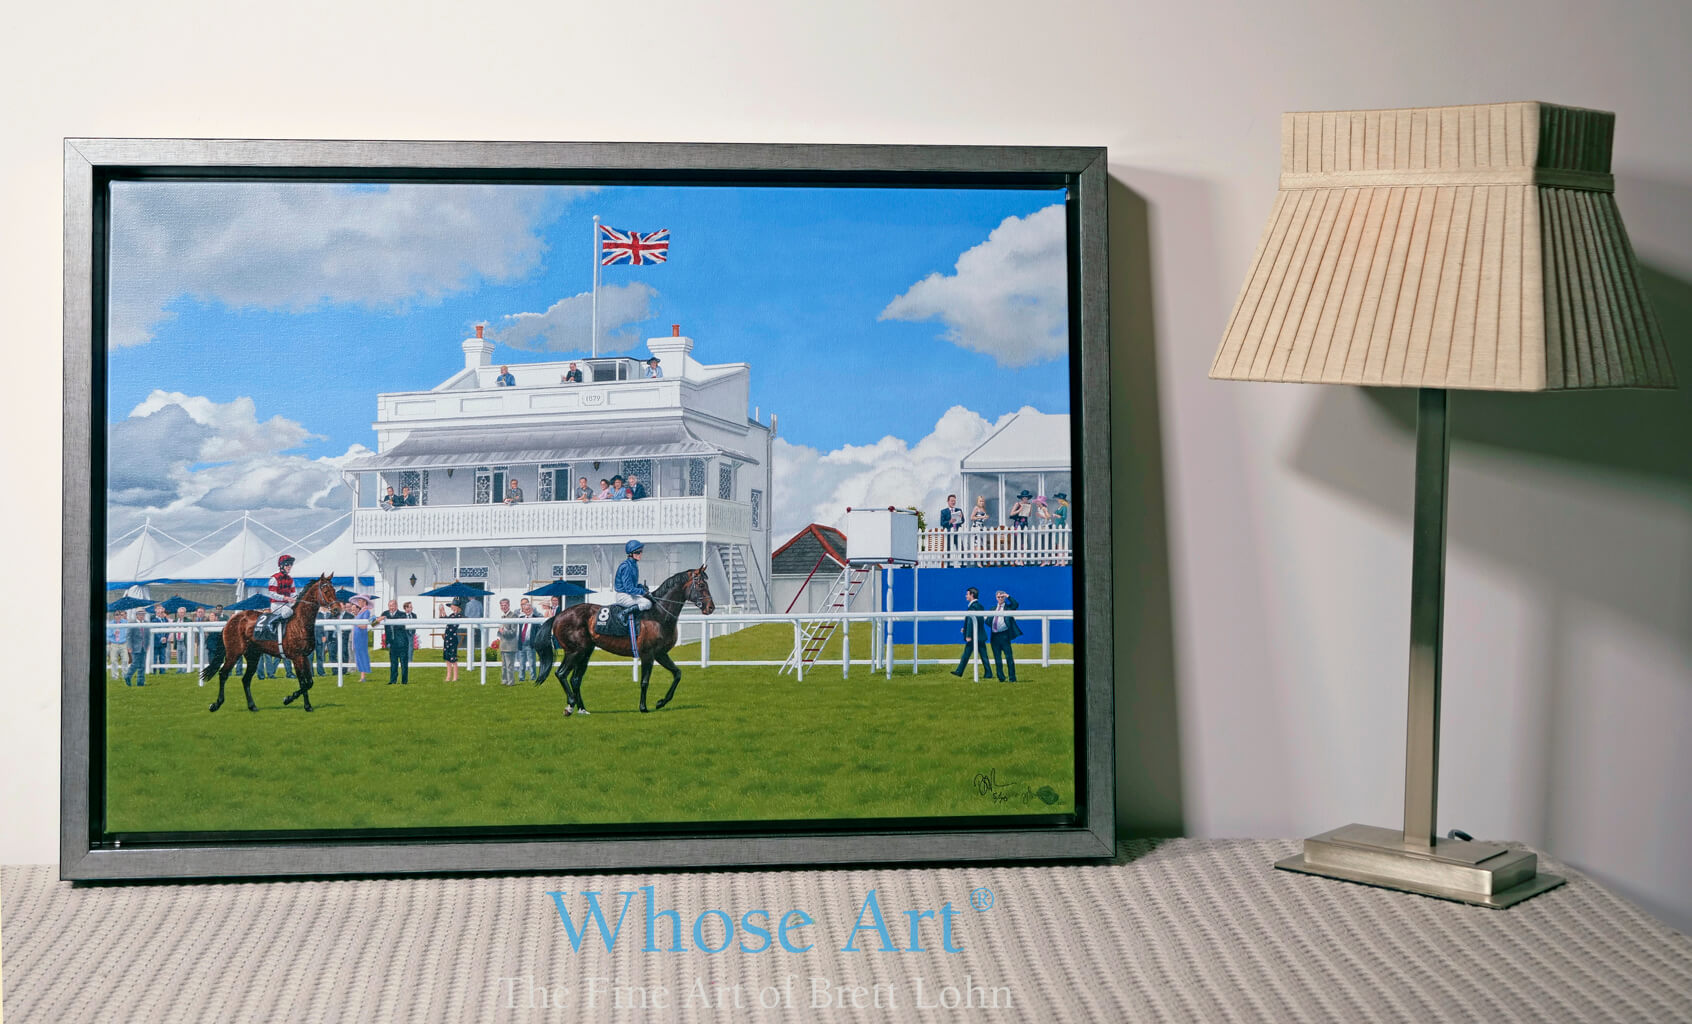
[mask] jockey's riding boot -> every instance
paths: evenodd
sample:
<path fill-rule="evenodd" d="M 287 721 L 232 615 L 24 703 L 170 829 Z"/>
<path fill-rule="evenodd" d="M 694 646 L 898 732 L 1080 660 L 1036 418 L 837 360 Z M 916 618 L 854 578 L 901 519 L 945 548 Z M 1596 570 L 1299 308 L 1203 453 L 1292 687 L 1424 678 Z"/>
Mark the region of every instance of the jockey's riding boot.
<path fill-rule="evenodd" d="M 631 654 L 638 654 L 638 647 L 637 634 L 639 609 L 631 608 L 628 613 L 627 618 L 631 648 Z"/>

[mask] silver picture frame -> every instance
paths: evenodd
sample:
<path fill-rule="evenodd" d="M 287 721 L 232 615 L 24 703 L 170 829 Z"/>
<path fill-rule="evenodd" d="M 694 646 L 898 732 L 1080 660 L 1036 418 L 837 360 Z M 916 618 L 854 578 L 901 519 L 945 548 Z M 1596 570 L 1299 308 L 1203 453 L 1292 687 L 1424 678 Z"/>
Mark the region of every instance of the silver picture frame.
<path fill-rule="evenodd" d="M 64 142 L 64 304 L 61 878 L 77 881 L 725 867 L 729 866 L 1103 859 L 1114 853 L 1115 829 L 1111 559 L 1106 152 L 1101 148 L 836 145 L 97 139 Z M 251 840 L 218 833 L 142 843 L 115 842 L 103 829 L 103 666 L 102 649 L 105 518 L 105 343 L 108 186 L 114 180 L 201 180 L 206 179 L 421 182 L 575 182 L 987 187 L 1058 186 L 1068 188 L 1071 412 L 1075 480 L 1076 812 L 1066 823 L 992 825 L 988 818 L 955 825 L 733 828 L 574 836 L 523 835 L 510 829 L 462 830 L 397 839 L 337 833 Z"/>

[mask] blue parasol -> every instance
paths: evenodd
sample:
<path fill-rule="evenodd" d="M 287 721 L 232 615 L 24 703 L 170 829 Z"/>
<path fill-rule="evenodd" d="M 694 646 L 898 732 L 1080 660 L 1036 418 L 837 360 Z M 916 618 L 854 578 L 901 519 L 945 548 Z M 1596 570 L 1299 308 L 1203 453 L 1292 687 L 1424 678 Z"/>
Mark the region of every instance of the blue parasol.
<path fill-rule="evenodd" d="M 589 595 L 593 592 L 584 585 L 574 581 L 556 580 L 537 589 L 525 592 L 525 596 L 564 596 L 577 597 Z"/>
<path fill-rule="evenodd" d="M 456 582 L 431 590 L 423 592 L 418 596 L 427 597 L 448 597 L 452 598 L 461 597 L 467 598 L 478 597 L 486 597 L 489 592 L 477 586 L 460 582 Z"/>

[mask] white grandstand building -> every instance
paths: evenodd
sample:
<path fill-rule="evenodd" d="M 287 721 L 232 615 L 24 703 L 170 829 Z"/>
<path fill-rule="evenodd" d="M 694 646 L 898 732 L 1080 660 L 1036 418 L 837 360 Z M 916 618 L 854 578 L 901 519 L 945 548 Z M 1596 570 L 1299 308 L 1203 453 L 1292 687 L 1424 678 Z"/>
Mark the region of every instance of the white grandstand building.
<path fill-rule="evenodd" d="M 480 583 L 497 596 L 513 597 L 557 579 L 576 581 L 595 591 L 609 590 L 626 541 L 636 537 L 646 544 L 641 577 L 651 585 L 684 568 L 707 565 L 718 605 L 746 611 L 770 611 L 769 580 L 772 416 L 766 426 L 750 408 L 750 365 L 743 363 L 703 364 L 692 358 L 693 340 L 676 334 L 648 341 L 663 377 L 647 379 L 643 362 L 629 357 L 580 358 L 583 383 L 563 383 L 570 360 L 509 364 L 516 386 L 496 386 L 501 367 L 491 364 L 493 345 L 478 334 L 462 343 L 465 367 L 428 391 L 384 392 L 376 396 L 376 453 L 346 465 L 343 476 L 355 492 L 351 545 L 377 562 L 383 593 L 403 599 L 453 581 Z M 595 492 L 602 479 L 638 474 L 650 497 L 631 501 L 573 501 L 577 481 L 585 476 Z M 412 489 L 417 505 L 390 510 L 379 504 L 388 487 Z M 523 490 L 522 504 L 503 503 L 512 480 Z"/>

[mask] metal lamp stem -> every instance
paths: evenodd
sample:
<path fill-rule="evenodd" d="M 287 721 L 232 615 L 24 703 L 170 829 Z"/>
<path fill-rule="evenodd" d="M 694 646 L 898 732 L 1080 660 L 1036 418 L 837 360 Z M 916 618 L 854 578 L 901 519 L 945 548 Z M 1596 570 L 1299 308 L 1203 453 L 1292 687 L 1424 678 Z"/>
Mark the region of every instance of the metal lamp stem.
<path fill-rule="evenodd" d="M 1446 390 L 1426 387 L 1418 393 L 1413 541 L 1412 589 L 1403 831 L 1353 823 L 1306 839 L 1302 853 L 1277 862 L 1276 867 L 1290 871 L 1399 890 L 1492 908 L 1504 908 L 1564 883 L 1560 876 L 1538 872 L 1535 853 L 1497 843 L 1438 838 L 1436 831 L 1443 630 L 1443 604 L 1449 450 Z"/>
<path fill-rule="evenodd" d="M 1416 444 L 1406 762 L 1403 830 L 1406 843 L 1434 847 L 1437 837 L 1437 802 L 1449 444 L 1447 391 L 1436 388 L 1419 389 Z"/>

